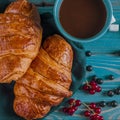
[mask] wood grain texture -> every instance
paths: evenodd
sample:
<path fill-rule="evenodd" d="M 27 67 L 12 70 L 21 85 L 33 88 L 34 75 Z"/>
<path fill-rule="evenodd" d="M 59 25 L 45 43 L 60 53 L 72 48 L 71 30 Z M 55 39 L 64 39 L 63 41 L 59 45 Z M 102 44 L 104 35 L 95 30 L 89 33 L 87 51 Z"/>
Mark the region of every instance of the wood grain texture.
<path fill-rule="evenodd" d="M 100 115 L 103 115 L 105 120 L 120 120 L 120 96 L 116 95 L 113 97 L 108 97 L 102 94 L 105 90 L 106 91 L 113 89 L 117 87 L 120 87 L 120 56 L 112 55 L 111 53 L 113 52 L 120 51 L 120 31 L 118 32 L 113 32 L 107 31 L 107 32 L 103 37 L 96 41 L 84 44 L 83 45 L 86 51 L 89 50 L 94 54 L 90 57 L 87 57 L 87 64 L 85 65 L 92 65 L 93 67 L 93 71 L 91 72 L 87 72 L 86 75 L 86 79 L 90 79 L 88 78 L 93 75 L 97 75 L 98 77 L 103 78 L 104 82 L 101 86 L 102 88 L 102 93 L 100 93 L 93 95 L 85 94 L 82 90 L 78 90 L 72 97 L 76 99 L 80 99 L 83 102 L 96 102 L 103 101 L 103 100 L 107 102 L 114 100 L 116 100 L 119 104 L 116 108 L 108 107 L 102 109 L 102 114 Z M 79 107 L 79 108 L 72 117 L 59 112 L 60 109 L 59 109 L 52 113 L 47 116 L 44 120 L 87 120 L 87 118 L 86 118 L 80 114 L 85 108 Z M 114 15 L 116 19 L 116 23 L 119 24 L 120 24 L 120 0 L 111 0 L 113 7 Z M 111 74 L 114 75 L 115 79 L 113 81 L 109 80 L 108 80 L 107 76 Z M 43 10 L 43 8 L 41 8 L 43 13 L 44 10 L 47 11 L 47 8 Z M 48 11 L 50 11 L 50 7 L 49 6 Z M 52 7 L 51 10 L 52 12 Z M 61 108 L 63 107 L 62 105 Z"/>

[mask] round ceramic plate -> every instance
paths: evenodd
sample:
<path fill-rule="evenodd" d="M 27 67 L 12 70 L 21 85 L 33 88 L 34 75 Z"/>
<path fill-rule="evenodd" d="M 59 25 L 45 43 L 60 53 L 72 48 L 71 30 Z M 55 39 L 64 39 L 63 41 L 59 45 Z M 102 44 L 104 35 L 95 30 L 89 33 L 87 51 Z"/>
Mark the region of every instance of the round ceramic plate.
<path fill-rule="evenodd" d="M 72 84 L 70 89 L 75 93 L 76 89 L 77 91 L 78 89 L 82 83 L 83 79 L 84 81 L 85 71 L 85 55 L 83 47 L 79 44 L 74 42 L 69 42 L 71 41 L 67 40 L 71 45 L 73 48 L 74 54 L 74 58 L 72 70 Z M 18 117 L 15 113 L 13 109 L 13 105 L 14 95 L 13 90 L 14 86 L 14 82 L 13 82 L 9 84 L 0 84 L 0 119 L 3 120 L 22 120 L 22 118 Z M 59 34 L 59 33 L 55 26 L 52 14 L 48 13 L 45 13 L 41 15 L 41 17 L 42 25 L 44 33 L 43 34 L 43 39 L 49 36 L 50 35 L 55 34 L 55 33 Z M 3 2 L 5 3 L 4 4 L 0 2 L 0 7 L 3 7 L 0 10 L 3 11 L 5 7 L 8 3 Z M 50 112 L 49 113 L 53 112 L 53 111 L 59 107 L 59 106 L 52 108 Z M 65 100 L 61 103 L 63 104 Z M 1 5 L 2 4 L 4 5 L 1 6 Z"/>

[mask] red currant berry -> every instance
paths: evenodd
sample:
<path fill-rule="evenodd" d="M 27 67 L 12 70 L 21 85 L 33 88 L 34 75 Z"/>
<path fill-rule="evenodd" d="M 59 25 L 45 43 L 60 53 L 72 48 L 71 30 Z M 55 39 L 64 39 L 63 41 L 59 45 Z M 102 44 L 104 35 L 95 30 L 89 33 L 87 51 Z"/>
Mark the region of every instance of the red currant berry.
<path fill-rule="evenodd" d="M 95 114 L 94 117 L 96 120 L 99 120 L 100 116 L 97 114 Z"/>
<path fill-rule="evenodd" d="M 99 85 L 96 89 L 96 92 L 101 92 L 102 89 Z"/>
<path fill-rule="evenodd" d="M 90 111 L 89 112 L 88 110 L 84 112 L 84 116 L 86 117 L 90 117 L 91 114 Z"/>
<path fill-rule="evenodd" d="M 98 85 L 91 85 L 91 88 L 95 90 L 97 89 Z"/>
<path fill-rule="evenodd" d="M 73 115 L 76 110 L 73 108 L 68 108 L 68 112 L 66 112 L 70 115 Z"/>
<path fill-rule="evenodd" d="M 93 89 L 90 89 L 89 92 L 91 95 L 95 94 L 97 92 Z"/>
<path fill-rule="evenodd" d="M 103 116 L 99 116 L 99 120 L 104 120 Z"/>
<path fill-rule="evenodd" d="M 75 110 L 75 111 L 79 108 L 76 106 L 72 106 L 71 108 Z"/>
<path fill-rule="evenodd" d="M 89 91 L 89 87 L 86 83 L 83 87 L 83 90 L 87 91 L 88 89 Z"/>
<path fill-rule="evenodd" d="M 90 120 L 99 120 L 99 118 L 100 116 L 96 114 L 90 116 Z"/>
<path fill-rule="evenodd" d="M 96 108 L 96 104 L 94 103 L 90 103 L 89 107 L 92 109 L 95 109 Z"/>
<path fill-rule="evenodd" d="M 96 85 L 98 84 L 94 81 L 92 81 L 89 83 L 92 87 L 92 85 Z"/>
<path fill-rule="evenodd" d="M 67 113 L 68 112 L 68 108 L 66 107 L 65 107 L 61 110 L 65 113 Z"/>
<path fill-rule="evenodd" d="M 96 108 L 94 109 L 95 113 L 100 114 L 101 112 L 101 108 Z"/>
<path fill-rule="evenodd" d="M 74 103 L 75 99 L 71 98 L 72 99 L 68 100 L 68 103 L 71 105 Z"/>
<path fill-rule="evenodd" d="M 76 100 L 75 102 L 75 106 L 80 106 L 81 105 L 81 101 L 80 100 Z"/>
<path fill-rule="evenodd" d="M 96 120 L 95 115 L 91 115 L 90 118 L 90 120 Z"/>

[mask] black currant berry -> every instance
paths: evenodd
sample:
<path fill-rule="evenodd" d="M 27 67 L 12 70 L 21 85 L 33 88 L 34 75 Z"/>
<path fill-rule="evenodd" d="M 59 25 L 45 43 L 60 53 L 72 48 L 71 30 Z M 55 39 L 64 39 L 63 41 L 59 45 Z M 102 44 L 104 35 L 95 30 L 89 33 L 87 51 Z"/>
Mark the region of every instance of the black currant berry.
<path fill-rule="evenodd" d="M 104 101 L 102 101 L 97 104 L 101 107 L 105 107 L 106 106 L 106 102 Z"/>
<path fill-rule="evenodd" d="M 97 78 L 96 82 L 99 84 L 103 84 L 103 79 L 99 78 Z"/>
<path fill-rule="evenodd" d="M 87 71 L 92 71 L 93 69 L 94 68 L 90 65 L 89 64 L 86 68 Z"/>
<path fill-rule="evenodd" d="M 118 88 L 114 90 L 114 92 L 116 95 L 120 95 L 120 88 Z"/>
<path fill-rule="evenodd" d="M 107 92 L 107 95 L 111 97 L 114 96 L 114 91 L 110 90 Z"/>
<path fill-rule="evenodd" d="M 117 100 L 116 102 L 115 100 L 111 102 L 111 106 L 113 107 L 117 107 L 118 105 Z"/>
<path fill-rule="evenodd" d="M 91 51 L 86 51 L 85 55 L 86 53 L 86 57 L 87 55 L 88 57 L 92 55 Z"/>
<path fill-rule="evenodd" d="M 114 78 L 114 76 L 112 75 L 110 75 L 108 76 L 109 80 L 113 80 Z"/>

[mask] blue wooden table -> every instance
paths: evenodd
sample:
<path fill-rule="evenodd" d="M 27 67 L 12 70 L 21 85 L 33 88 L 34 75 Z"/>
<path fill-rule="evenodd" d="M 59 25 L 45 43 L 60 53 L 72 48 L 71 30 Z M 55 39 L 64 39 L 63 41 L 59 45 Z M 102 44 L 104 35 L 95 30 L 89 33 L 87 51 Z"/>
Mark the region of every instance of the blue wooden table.
<path fill-rule="evenodd" d="M 100 115 L 104 116 L 104 119 L 107 120 L 120 120 L 120 95 L 114 95 L 113 97 L 109 97 L 103 94 L 105 92 L 109 90 L 112 90 L 118 87 L 120 87 L 120 56 L 112 55 L 111 53 L 118 51 L 120 51 L 120 31 L 116 32 L 112 32 L 108 31 L 107 32 L 103 37 L 96 41 L 82 44 L 82 45 L 86 51 L 90 50 L 92 52 L 92 56 L 88 57 L 86 57 L 86 66 L 90 64 L 93 68 L 94 69 L 90 72 L 86 71 L 86 75 L 85 77 L 88 81 L 91 76 L 96 75 L 104 80 L 104 82 L 101 86 L 102 88 L 102 92 L 92 95 L 87 94 L 82 90 L 81 89 L 76 91 L 72 98 L 81 100 L 82 102 L 86 103 L 104 101 L 108 102 L 114 100 L 115 100 L 118 102 L 118 106 L 116 107 L 108 107 L 102 108 L 102 114 Z M 85 110 L 85 107 L 79 107 L 78 109 L 72 117 L 61 112 L 60 113 L 60 109 L 64 106 L 60 106 L 60 108 L 56 110 L 43 119 L 46 120 L 88 120 L 80 113 Z M 41 14 L 50 12 L 52 15 L 54 2 L 57 0 L 29 0 L 37 4 L 38 4 L 41 2 L 46 1 L 48 2 L 50 6 L 46 6 L 42 7 L 38 6 L 38 8 Z M 120 24 L 120 0 L 111 0 L 113 7 L 114 15 L 117 24 Z M 115 80 L 109 80 L 108 77 L 110 74 L 114 75 Z M 4 120 L 1 118 L 0 116 L 0 120 Z M 85 80 L 84 82 L 80 85 L 84 84 Z M 8 0 L 11 1 L 15 1 L 13 0 Z M 12 120 L 14 119 L 9 119 Z"/>
<path fill-rule="evenodd" d="M 87 72 L 86 70 L 86 78 L 88 81 L 90 77 L 94 75 L 96 75 L 104 80 L 104 82 L 101 86 L 102 88 L 102 92 L 94 95 L 91 95 L 87 94 L 81 90 L 78 90 L 72 97 L 72 98 L 79 99 L 83 102 L 87 103 L 94 102 L 104 101 L 109 102 L 113 100 L 115 100 L 117 101 L 119 105 L 118 106 L 114 108 L 112 107 L 108 107 L 102 108 L 102 114 L 100 115 L 104 116 L 104 119 L 107 120 L 120 120 L 120 95 L 116 95 L 112 97 L 109 97 L 103 94 L 105 92 L 109 90 L 112 90 L 118 87 L 120 87 L 120 56 L 112 55 L 111 53 L 118 51 L 120 51 L 120 31 L 116 32 L 112 32 L 108 31 L 107 32 L 103 37 L 96 41 L 82 44 L 85 50 L 86 51 L 90 50 L 92 52 L 92 56 L 88 57 L 86 57 L 87 61 L 86 66 L 89 65 L 93 66 L 93 70 L 91 72 Z M 79 108 L 75 113 L 73 116 L 71 116 L 64 114 L 60 112 L 60 108 L 47 116 L 44 120 L 88 120 L 80 112 L 85 110 L 85 108 L 79 107 Z M 120 0 L 111 0 L 113 7 L 114 14 L 113 12 L 113 14 L 116 20 L 116 24 L 120 24 Z M 53 7 L 51 6 L 47 7 L 39 7 L 41 13 L 50 12 L 52 13 Z M 109 80 L 108 77 L 110 74 L 114 75 L 115 80 Z M 46 1 L 54 4 L 55 0 L 46 0 Z M 39 0 L 35 0 L 35 3 L 39 2 L 37 1 Z M 63 107 L 62 105 L 61 108 Z"/>

